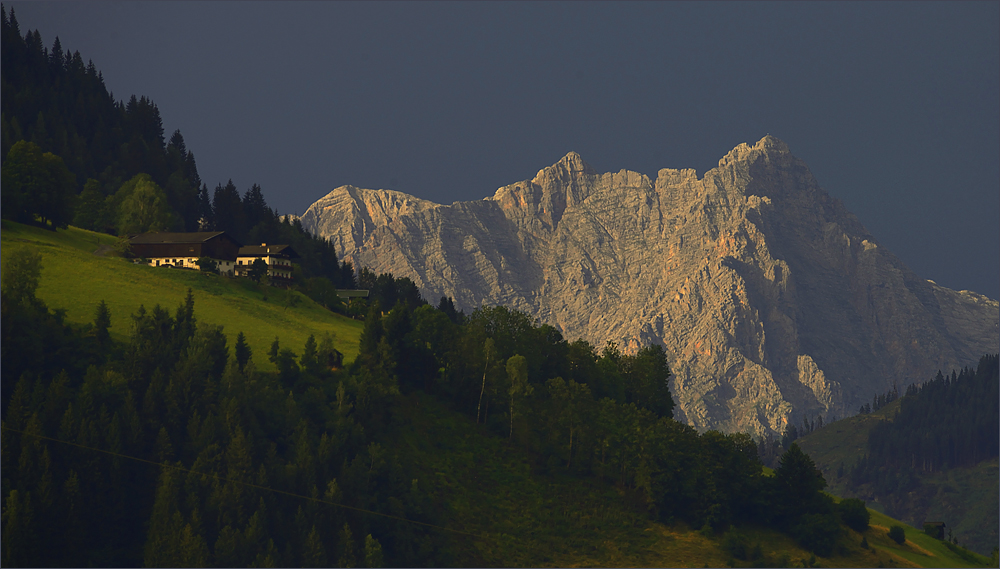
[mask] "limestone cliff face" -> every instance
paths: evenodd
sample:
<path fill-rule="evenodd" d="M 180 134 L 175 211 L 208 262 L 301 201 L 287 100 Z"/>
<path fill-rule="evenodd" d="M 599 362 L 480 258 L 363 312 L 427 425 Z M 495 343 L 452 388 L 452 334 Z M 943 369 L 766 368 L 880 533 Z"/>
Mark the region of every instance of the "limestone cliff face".
<path fill-rule="evenodd" d="M 597 173 L 573 152 L 528 180 L 505 186 L 486 200 L 440 205 L 394 191 L 339 187 L 312 205 L 302 217 L 303 226 L 336 242 L 338 252 L 358 265 L 411 278 L 431 302 L 448 295 L 467 311 L 484 304 L 501 304 L 528 312 L 559 328 L 568 339 L 583 338 L 600 347 L 610 340 L 631 351 L 651 342 L 661 343 L 671 359 L 673 393 L 678 404 L 675 417 L 697 427 L 760 433 L 782 431 L 788 419 L 798 420 L 804 413 L 844 416 L 892 386 L 927 380 L 937 371 L 974 364 L 983 353 L 997 351 L 1000 340 L 998 303 L 975 293 L 951 291 L 916 276 L 867 232 L 857 219 L 820 188 L 804 163 L 792 156 L 784 143 L 769 135 L 752 146 L 740 144 L 699 180 L 694 170 L 660 170 L 655 181 L 637 172 Z"/>

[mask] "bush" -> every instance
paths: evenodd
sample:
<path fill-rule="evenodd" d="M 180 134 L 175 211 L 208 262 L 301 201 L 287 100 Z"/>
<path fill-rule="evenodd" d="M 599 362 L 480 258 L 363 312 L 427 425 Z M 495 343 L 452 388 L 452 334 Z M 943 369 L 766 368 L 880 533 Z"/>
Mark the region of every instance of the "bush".
<path fill-rule="evenodd" d="M 247 272 L 247 276 L 256 283 L 260 283 L 262 279 L 267 276 L 268 266 L 266 262 L 262 259 L 258 258 L 250 265 L 250 268 Z"/>
<path fill-rule="evenodd" d="M 791 533 L 803 547 L 823 557 L 828 557 L 832 554 L 841 530 L 834 516 L 825 514 L 806 514 L 800 518 L 799 522 L 792 527 Z"/>
<path fill-rule="evenodd" d="M 888 533 L 889 537 L 898 544 L 902 545 L 906 540 L 904 528 L 898 525 L 893 525 L 890 529 Z"/>
<path fill-rule="evenodd" d="M 842 500 L 838 506 L 838 510 L 841 520 L 849 527 L 857 532 L 862 533 L 868 529 L 870 520 L 870 514 L 865 506 L 865 502 L 861 500 L 852 498 Z"/>
<path fill-rule="evenodd" d="M 219 274 L 218 265 L 216 261 L 210 258 L 206 257 L 201 257 L 195 262 L 199 267 L 201 271 Z"/>
<path fill-rule="evenodd" d="M 131 241 L 127 235 L 122 235 L 116 239 L 113 246 L 114 250 L 124 257 L 128 258 L 132 257 Z"/>
<path fill-rule="evenodd" d="M 725 550 L 729 552 L 734 558 L 741 560 L 749 560 L 748 551 L 749 543 L 747 537 L 736 532 L 729 532 L 726 536 L 723 546 Z"/>
<path fill-rule="evenodd" d="M 957 555 L 965 561 L 971 564 L 980 564 L 982 563 L 981 559 L 977 559 L 976 555 L 965 548 L 949 542 L 945 541 L 944 544 L 951 552 Z"/>

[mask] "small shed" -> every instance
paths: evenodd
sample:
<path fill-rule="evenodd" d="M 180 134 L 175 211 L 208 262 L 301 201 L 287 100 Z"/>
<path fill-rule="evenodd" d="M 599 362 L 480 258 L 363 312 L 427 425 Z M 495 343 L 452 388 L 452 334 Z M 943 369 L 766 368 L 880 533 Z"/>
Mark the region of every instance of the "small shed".
<path fill-rule="evenodd" d="M 369 290 L 363 289 L 338 289 L 337 292 L 338 296 L 345 299 L 352 298 L 367 298 L 369 295 Z"/>
<path fill-rule="evenodd" d="M 923 529 L 926 534 L 937 539 L 943 540 L 945 536 L 945 528 L 946 524 L 944 522 L 936 521 L 925 521 L 923 524 Z"/>

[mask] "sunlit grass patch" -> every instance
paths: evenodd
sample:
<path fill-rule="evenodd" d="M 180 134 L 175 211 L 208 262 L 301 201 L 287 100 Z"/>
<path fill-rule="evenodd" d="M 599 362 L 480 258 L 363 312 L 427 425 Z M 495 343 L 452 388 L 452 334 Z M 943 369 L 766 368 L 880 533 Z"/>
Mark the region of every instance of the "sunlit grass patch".
<path fill-rule="evenodd" d="M 277 336 L 282 346 L 299 353 L 310 333 L 318 338 L 324 333 L 334 334 L 336 348 L 344 354 L 347 363 L 357 356 L 362 323 L 328 311 L 300 293 L 258 285 L 246 279 L 232 278 L 183 269 L 171 269 L 134 264 L 120 257 L 93 254 L 102 245 L 114 243 L 114 237 L 72 227 L 54 232 L 4 221 L 2 232 L 3 253 L 27 246 L 36 248 L 42 256 L 42 273 L 37 295 L 52 309 L 64 309 L 69 322 L 79 324 L 92 322 L 97 303 L 104 299 L 111 311 L 111 335 L 121 342 L 129 336 L 132 315 L 143 305 L 148 311 L 158 304 L 173 313 L 184 300 L 188 289 L 193 291 L 196 318 L 200 322 L 223 325 L 231 346 L 235 344 L 236 335 L 242 330 L 253 352 L 255 364 L 262 370 L 275 369 L 266 356 L 271 344 Z"/>

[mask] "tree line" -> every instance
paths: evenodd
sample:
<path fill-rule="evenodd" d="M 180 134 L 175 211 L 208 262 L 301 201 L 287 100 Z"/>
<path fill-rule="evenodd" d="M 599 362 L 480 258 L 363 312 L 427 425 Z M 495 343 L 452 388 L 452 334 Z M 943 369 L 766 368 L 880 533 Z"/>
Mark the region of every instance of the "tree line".
<path fill-rule="evenodd" d="M 796 537 L 806 547 L 824 556 L 834 552 L 844 514 L 822 490 L 827 483 L 811 459 L 793 443 L 782 456 L 774 477 L 764 476 L 755 441 L 747 434 L 700 433 L 672 419 L 674 403 L 668 387 L 669 369 L 662 347 L 652 344 L 633 354 L 623 354 L 613 342 L 598 350 L 583 340 L 567 342 L 556 328 L 535 322 L 526 314 L 500 306 L 482 307 L 467 316 L 454 312 L 453 302 L 445 296 L 435 308 L 426 304 L 414 306 L 401 299 L 388 313 L 373 304 L 362 334 L 358 365 L 381 378 L 379 383 L 397 385 L 402 393 L 418 389 L 433 394 L 495 436 L 502 437 L 531 457 L 540 474 L 564 473 L 598 479 L 623 489 L 625 500 L 665 523 L 682 521 L 711 535 L 736 525 L 754 523 L 778 528 Z M 858 508 L 849 501 L 843 508 Z"/>
<path fill-rule="evenodd" d="M 22 33 L 13 10 L 9 14 L 1 7 L 2 66 L 0 78 L 4 95 L 0 108 L 0 157 L 5 161 L 20 143 L 12 158 L 30 167 L 36 155 L 50 156 L 44 172 L 56 174 L 26 186 L 4 183 L 4 210 L 6 218 L 33 221 L 35 203 L 43 192 L 47 200 L 63 206 L 56 216 L 40 216 L 55 227 L 63 227 L 80 214 L 81 220 L 99 224 L 101 230 L 117 228 L 115 215 L 101 217 L 95 210 L 95 203 L 113 197 L 126 182 L 143 173 L 160 189 L 172 214 L 171 229 L 195 231 L 200 217 L 198 195 L 201 184 L 193 154 L 186 149 L 181 132 L 175 132 L 167 144 L 158 107 L 149 98 L 131 96 L 127 102 L 117 101 L 107 90 L 101 73 L 91 60 L 85 64 L 80 52 L 65 50 L 57 37 L 49 50 L 45 47 L 38 29 Z"/>
<path fill-rule="evenodd" d="M 914 384 L 908 387 L 897 412 L 891 421 L 881 422 L 872 429 L 867 444 L 867 454 L 848 470 L 853 484 L 872 484 L 876 495 L 886 496 L 905 492 L 917 484 L 916 474 L 974 465 L 1000 455 L 1000 412 L 996 403 L 1000 396 L 1000 368 L 997 354 L 982 356 L 976 368 L 966 367 L 946 377 L 939 371 L 934 379 L 920 385 Z"/>

